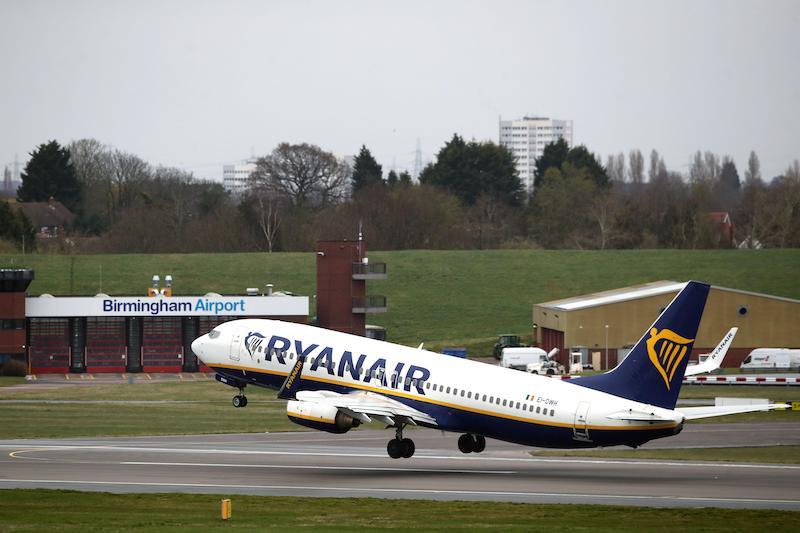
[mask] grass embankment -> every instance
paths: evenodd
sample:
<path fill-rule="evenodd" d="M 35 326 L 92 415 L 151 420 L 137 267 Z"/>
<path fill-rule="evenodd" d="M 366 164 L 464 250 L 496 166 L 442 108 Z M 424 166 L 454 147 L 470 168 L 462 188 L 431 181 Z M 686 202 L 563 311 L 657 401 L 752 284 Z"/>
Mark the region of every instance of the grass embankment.
<path fill-rule="evenodd" d="M 790 464 L 800 464 L 800 446 L 768 446 L 766 447 L 705 448 L 659 449 L 660 450 L 640 449 L 633 450 L 617 449 L 577 451 L 538 450 L 529 452 L 534 457 L 577 457 L 668 460 L 698 461 L 748 462 Z"/>
<path fill-rule="evenodd" d="M 544 531 L 553 532 L 587 530 L 598 532 L 680 531 L 685 530 L 724 531 L 795 530 L 800 516 L 798 512 L 769 510 L 697 509 L 668 509 L 612 506 L 520 504 L 499 502 L 445 502 L 410 500 L 352 499 L 232 496 L 232 518 L 224 523 L 219 517 L 219 495 L 163 494 L 117 494 L 38 490 L 0 490 L 0 531 L 54 530 L 65 531 L 162 531 L 174 529 L 204 531 L 215 529 L 235 529 L 241 531 L 261 531 L 265 529 L 331 531 L 353 530 L 374 531 L 390 529 L 395 531 L 436 530 Z"/>
<path fill-rule="evenodd" d="M 389 313 L 369 316 L 369 322 L 387 327 L 390 340 L 411 345 L 424 341 L 430 350 L 448 346 L 467 346 L 471 355 L 487 355 L 498 334 L 517 333 L 529 339 L 533 303 L 663 279 L 682 280 L 697 279 L 724 286 L 800 299 L 800 284 L 795 283 L 800 263 L 800 250 L 651 250 L 605 251 L 475 250 L 471 251 L 417 251 L 369 252 L 370 260 L 388 263 L 388 280 L 369 282 L 369 292 L 388 296 Z M 35 268 L 37 277 L 30 287 L 31 294 L 51 293 L 56 295 L 108 293 L 113 295 L 143 294 L 153 273 L 174 275 L 176 295 L 213 293 L 242 294 L 245 287 L 274 283 L 275 289 L 310 295 L 315 293 L 315 254 L 309 253 L 242 254 L 89 255 L 85 256 L 0 255 L 0 265 Z"/>
<path fill-rule="evenodd" d="M 103 385 L 84 383 L 67 385 L 55 388 L 34 386 L 23 390 L 0 388 L 0 400 L 38 400 L 42 403 L 6 403 L 2 405 L 4 423 L 0 428 L 0 438 L 51 438 L 253 432 L 299 431 L 304 429 L 290 422 L 285 415 L 285 402 L 276 400 L 274 391 L 253 387 L 247 389 L 249 404 L 245 409 L 234 409 L 230 402 L 235 390 L 213 381 L 201 382 L 172 382 Z M 788 387 L 769 387 L 763 386 L 743 388 L 702 386 L 682 387 L 682 397 L 711 398 L 715 396 L 764 397 L 776 401 L 787 401 L 800 397 L 800 392 Z M 725 422 L 800 422 L 800 411 L 774 411 L 766 413 L 750 413 L 697 421 L 692 423 Z M 43 403 L 47 401 L 86 401 L 101 402 L 110 400 L 144 402 L 125 404 L 103 403 Z M 0 378 L 1 383 L 19 378 Z M 376 425 L 366 425 L 367 429 L 381 427 Z M 172 403 L 154 403 L 167 400 Z"/>

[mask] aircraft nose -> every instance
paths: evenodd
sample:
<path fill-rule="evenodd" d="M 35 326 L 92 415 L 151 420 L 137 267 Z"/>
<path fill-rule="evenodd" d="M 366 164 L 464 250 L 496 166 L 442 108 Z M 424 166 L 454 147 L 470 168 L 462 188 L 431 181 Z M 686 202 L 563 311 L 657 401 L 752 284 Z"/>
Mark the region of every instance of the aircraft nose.
<path fill-rule="evenodd" d="M 202 361 L 205 362 L 207 340 L 207 335 L 202 335 L 194 340 L 191 344 L 191 349 L 196 356 Z"/>

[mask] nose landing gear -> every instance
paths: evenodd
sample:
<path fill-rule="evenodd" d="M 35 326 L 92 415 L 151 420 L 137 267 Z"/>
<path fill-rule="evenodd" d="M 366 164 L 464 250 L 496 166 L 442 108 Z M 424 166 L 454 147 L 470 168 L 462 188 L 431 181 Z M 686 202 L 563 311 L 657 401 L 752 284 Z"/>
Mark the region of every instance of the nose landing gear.
<path fill-rule="evenodd" d="M 237 395 L 233 397 L 232 402 L 233 406 L 237 408 L 242 407 L 246 407 L 248 402 L 247 398 L 244 394 L 244 387 L 240 387 Z"/>
<path fill-rule="evenodd" d="M 467 433 L 460 436 L 458 440 L 458 447 L 461 452 L 466 454 L 469 453 L 480 453 L 485 450 L 486 444 L 485 436 L 479 435 L 475 435 Z"/>
<path fill-rule="evenodd" d="M 389 456 L 394 459 L 402 458 L 409 458 L 413 456 L 415 452 L 415 445 L 412 439 L 407 438 L 403 438 L 402 433 L 403 426 L 398 426 L 396 430 L 396 438 L 389 441 L 387 445 L 387 451 Z"/>

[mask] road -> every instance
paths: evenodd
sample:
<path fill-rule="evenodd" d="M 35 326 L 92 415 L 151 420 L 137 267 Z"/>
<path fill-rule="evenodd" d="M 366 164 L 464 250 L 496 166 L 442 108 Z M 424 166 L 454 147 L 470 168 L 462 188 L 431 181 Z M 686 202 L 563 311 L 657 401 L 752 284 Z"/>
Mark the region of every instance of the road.
<path fill-rule="evenodd" d="M 653 506 L 800 509 L 800 465 L 733 464 L 673 461 L 530 457 L 527 448 L 490 440 L 485 453 L 462 455 L 456 450 L 456 435 L 429 430 L 406 431 L 417 443 L 417 454 L 411 459 L 390 460 L 384 450 L 391 431 L 366 430 L 340 435 L 307 432 L 252 434 L 0 441 L 0 488 L 37 487 L 116 492 L 183 492 L 233 494 L 440 499 L 445 500 L 487 500 L 544 503 L 581 503 Z M 645 447 L 686 447 L 800 444 L 800 424 L 691 424 L 677 437 L 654 442 Z"/>

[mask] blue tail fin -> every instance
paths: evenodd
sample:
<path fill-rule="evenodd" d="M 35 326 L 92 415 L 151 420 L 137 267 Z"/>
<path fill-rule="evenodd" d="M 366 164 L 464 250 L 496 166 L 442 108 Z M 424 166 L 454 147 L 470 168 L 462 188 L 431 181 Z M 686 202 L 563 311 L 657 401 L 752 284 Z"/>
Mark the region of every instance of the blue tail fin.
<path fill-rule="evenodd" d="M 578 385 L 664 408 L 671 409 L 675 407 L 680 388 L 710 288 L 707 284 L 691 281 L 686 285 L 646 332 L 623 362 L 611 371 L 604 374 L 579 378 L 571 382 Z"/>

